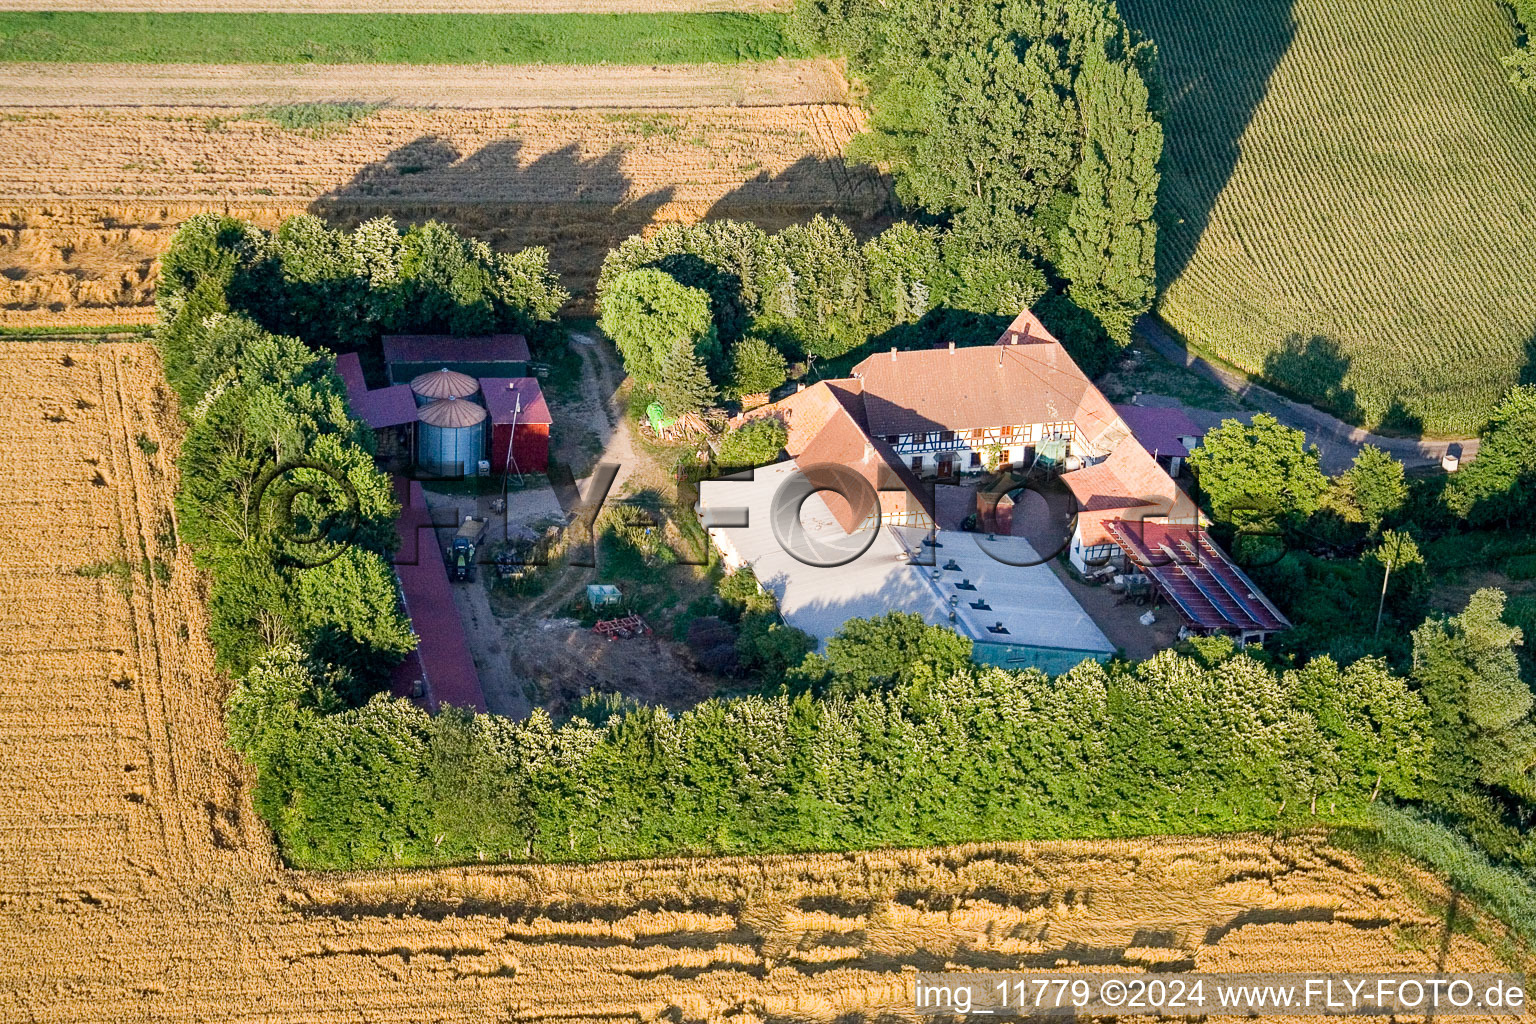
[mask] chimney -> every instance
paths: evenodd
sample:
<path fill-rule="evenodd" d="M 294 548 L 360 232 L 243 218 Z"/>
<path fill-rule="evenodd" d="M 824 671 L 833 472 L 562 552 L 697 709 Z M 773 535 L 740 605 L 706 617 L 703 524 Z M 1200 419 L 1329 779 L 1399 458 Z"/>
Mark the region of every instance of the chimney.
<path fill-rule="evenodd" d="M 997 363 L 998 367 L 1001 367 L 1003 363 L 1003 348 L 1000 346 L 997 347 Z"/>
<path fill-rule="evenodd" d="M 951 340 L 948 345 L 949 352 L 952 354 L 955 350 L 956 346 L 955 341 Z"/>
<path fill-rule="evenodd" d="M 864 447 L 863 462 L 868 463 L 874 454 L 874 448 L 872 443 L 866 440 Z"/>
<path fill-rule="evenodd" d="M 897 351 L 896 347 L 892 347 L 890 351 L 891 359 L 892 363 L 897 361 Z"/>
<path fill-rule="evenodd" d="M 805 389 L 805 385 L 803 381 L 797 383 L 797 393 Z"/>

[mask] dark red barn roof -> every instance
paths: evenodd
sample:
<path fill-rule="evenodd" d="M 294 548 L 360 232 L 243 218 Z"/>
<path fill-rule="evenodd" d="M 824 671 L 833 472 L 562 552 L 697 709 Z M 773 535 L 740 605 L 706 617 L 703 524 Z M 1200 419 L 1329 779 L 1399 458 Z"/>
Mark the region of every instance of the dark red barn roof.
<path fill-rule="evenodd" d="M 416 422 L 417 408 L 409 386 L 401 385 L 369 390 L 364 379 L 359 358 L 356 353 L 346 353 L 337 357 L 336 368 L 346 388 L 352 413 L 374 430 Z"/>
<path fill-rule="evenodd" d="M 516 378 L 480 378 L 480 387 L 492 424 L 511 424 L 515 413 L 517 424 L 552 424 L 552 417 L 537 380 L 530 377 Z"/>
<path fill-rule="evenodd" d="M 1199 527 L 1116 520 L 1105 523 L 1105 528 L 1137 568 L 1152 577 L 1189 623 L 1204 629 L 1245 632 L 1273 632 L 1290 627 L 1290 623 L 1230 558 Z"/>
<path fill-rule="evenodd" d="M 394 486 L 402 507 L 397 526 L 402 545 L 395 559 L 395 568 L 400 581 L 405 608 L 420 642 L 416 651 L 394 671 L 392 693 L 407 696 L 412 679 L 423 679 L 428 710 L 435 712 L 444 704 L 486 713 L 487 709 L 479 677 L 456 606 L 443 559 L 419 483 L 396 476 Z"/>

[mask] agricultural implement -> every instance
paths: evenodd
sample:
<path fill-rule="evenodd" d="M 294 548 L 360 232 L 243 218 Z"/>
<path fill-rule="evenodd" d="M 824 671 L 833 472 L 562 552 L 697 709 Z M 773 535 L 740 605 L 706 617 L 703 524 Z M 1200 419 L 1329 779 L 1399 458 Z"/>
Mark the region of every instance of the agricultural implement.
<path fill-rule="evenodd" d="M 487 520 L 481 517 L 465 516 L 454 537 L 446 557 L 452 579 L 459 582 L 465 582 L 472 578 L 475 561 L 476 546 L 484 535 L 487 525 Z"/>
<path fill-rule="evenodd" d="M 1110 589 L 1120 594 L 1116 604 L 1133 603 L 1138 606 L 1146 606 L 1153 598 L 1152 582 L 1148 575 L 1139 573 L 1134 574 L 1116 575 L 1110 585 Z"/>
<path fill-rule="evenodd" d="M 600 621 L 594 625 L 593 630 L 610 641 L 642 636 L 650 632 L 650 628 L 638 613 L 618 618 Z"/>

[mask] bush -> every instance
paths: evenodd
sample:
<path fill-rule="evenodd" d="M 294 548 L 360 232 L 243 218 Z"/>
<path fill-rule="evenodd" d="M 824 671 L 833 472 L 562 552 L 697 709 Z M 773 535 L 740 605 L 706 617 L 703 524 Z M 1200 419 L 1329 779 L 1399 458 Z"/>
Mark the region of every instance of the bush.
<path fill-rule="evenodd" d="M 721 439 L 716 461 L 722 469 L 732 470 L 767 465 L 777 460 L 787 442 L 787 428 L 780 420 L 770 417 L 763 417 L 749 422 L 725 434 Z"/>
<path fill-rule="evenodd" d="M 663 271 L 642 268 L 619 276 L 601 300 L 600 328 L 617 345 L 628 374 L 641 384 L 653 386 L 663 380 L 663 365 L 683 345 L 687 354 L 700 358 L 706 366 L 719 360 L 718 337 L 711 317 L 709 297 L 703 290 L 683 285 Z"/>
<path fill-rule="evenodd" d="M 1512 579 L 1521 581 L 1536 579 L 1536 554 L 1526 554 L 1512 557 L 1504 563 L 1504 573 Z"/>
<path fill-rule="evenodd" d="M 738 399 L 750 395 L 769 392 L 785 383 L 787 376 L 787 363 L 783 355 L 766 341 L 756 336 L 749 336 L 738 343 L 732 352 L 729 394 Z"/>

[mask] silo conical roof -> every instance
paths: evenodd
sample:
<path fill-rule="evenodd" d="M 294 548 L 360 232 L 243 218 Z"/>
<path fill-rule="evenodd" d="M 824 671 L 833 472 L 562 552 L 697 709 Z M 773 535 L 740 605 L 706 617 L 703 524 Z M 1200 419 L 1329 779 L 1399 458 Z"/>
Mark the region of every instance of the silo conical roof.
<path fill-rule="evenodd" d="M 472 426 L 481 422 L 488 416 L 485 407 L 461 398 L 445 398 L 434 401 L 418 410 L 418 417 L 421 422 L 440 428 L 458 428 Z"/>
<path fill-rule="evenodd" d="M 411 379 L 410 386 L 413 393 L 424 398 L 431 399 L 466 398 L 479 392 L 479 384 L 476 379 L 445 367 L 439 370 L 427 372 Z"/>

